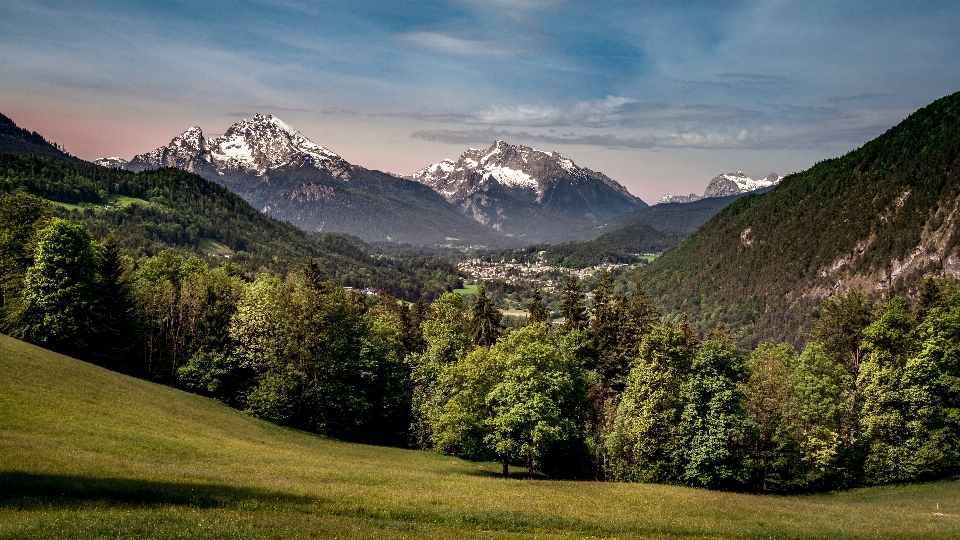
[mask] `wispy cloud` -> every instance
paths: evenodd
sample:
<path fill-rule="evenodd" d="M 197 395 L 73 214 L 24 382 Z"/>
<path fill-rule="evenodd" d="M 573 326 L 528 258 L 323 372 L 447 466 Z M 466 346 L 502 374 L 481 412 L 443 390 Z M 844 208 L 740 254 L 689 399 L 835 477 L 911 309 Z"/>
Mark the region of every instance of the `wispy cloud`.
<path fill-rule="evenodd" d="M 891 97 L 897 95 L 893 93 L 881 93 L 868 92 L 855 95 L 835 96 L 828 98 L 828 101 L 839 104 L 850 102 L 867 100 L 884 97 Z"/>
<path fill-rule="evenodd" d="M 836 107 L 815 107 L 786 104 L 762 105 L 756 109 L 702 105 L 647 104 L 624 98 L 609 97 L 604 100 L 580 103 L 568 108 L 548 105 L 534 106 L 496 107 L 475 114 L 432 119 L 436 122 L 449 121 L 467 125 L 486 124 L 486 128 L 444 129 L 423 129 L 412 132 L 411 137 L 428 141 L 461 144 L 485 144 L 496 138 L 533 143 L 589 145 L 617 149 L 695 148 L 702 149 L 812 149 L 839 143 L 857 144 L 875 137 L 899 119 L 900 112 L 861 110 L 846 110 Z M 552 128 L 563 128 L 567 133 L 559 134 Z"/>
<path fill-rule="evenodd" d="M 522 51 L 518 48 L 505 47 L 495 40 L 474 39 L 459 37 L 450 32 L 434 31 L 415 31 L 401 35 L 400 39 L 409 43 L 446 54 L 461 56 L 498 56 L 503 57 L 512 56 Z"/>

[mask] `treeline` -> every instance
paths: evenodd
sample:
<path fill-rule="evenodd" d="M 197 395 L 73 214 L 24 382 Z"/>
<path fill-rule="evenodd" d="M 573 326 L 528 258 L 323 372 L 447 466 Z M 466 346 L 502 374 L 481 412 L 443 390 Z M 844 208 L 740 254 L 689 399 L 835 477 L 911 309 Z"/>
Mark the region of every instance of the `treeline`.
<path fill-rule="evenodd" d="M 169 168 L 137 173 L 34 156 L 0 153 L 0 193 L 26 192 L 49 200 L 67 203 L 99 205 L 77 208 L 51 207 L 51 214 L 82 225 L 98 238 L 112 236 L 121 249 L 137 258 L 154 255 L 170 248 L 199 256 L 211 264 L 218 264 L 218 259 L 201 248 L 204 242 L 212 240 L 224 245 L 232 252 L 230 260 L 248 272 L 268 271 L 280 275 L 290 272 L 309 258 L 313 259 L 331 279 L 346 286 L 384 288 L 399 297 L 413 302 L 421 297 L 431 300 L 461 284 L 456 267 L 435 258 L 397 253 L 386 257 L 368 253 L 358 246 L 359 242 L 339 234 L 311 234 L 263 214 L 224 187 L 182 170 Z M 136 198 L 132 204 L 105 206 L 118 196 Z"/>
<path fill-rule="evenodd" d="M 313 260 L 284 275 L 249 274 L 231 263 L 213 269 L 200 259 L 166 251 L 136 261 L 109 239 L 97 243 L 83 226 L 49 216 L 44 201 L 23 193 L 0 198 L 0 268 L 2 272 L 2 330 L 19 338 L 114 369 L 210 396 L 269 421 L 348 440 L 429 449 L 475 460 L 494 460 L 557 478 L 654 482 L 756 492 L 794 493 L 947 477 L 960 471 L 960 288 L 955 281 L 939 278 L 923 280 L 913 305 L 897 295 L 875 304 L 857 291 L 825 301 L 804 349 L 769 341 L 744 355 L 721 327 L 701 336 L 686 318 L 664 319 L 637 283 L 630 292 L 616 293 L 607 275 L 596 282 L 588 305 L 582 283 L 572 276 L 562 289 L 558 308 L 565 322 L 552 326 L 539 288 L 531 290 L 526 323 L 506 329 L 483 285 L 469 306 L 459 294 L 445 293 L 430 305 L 401 303 L 386 291 L 371 297 L 334 284 Z"/>

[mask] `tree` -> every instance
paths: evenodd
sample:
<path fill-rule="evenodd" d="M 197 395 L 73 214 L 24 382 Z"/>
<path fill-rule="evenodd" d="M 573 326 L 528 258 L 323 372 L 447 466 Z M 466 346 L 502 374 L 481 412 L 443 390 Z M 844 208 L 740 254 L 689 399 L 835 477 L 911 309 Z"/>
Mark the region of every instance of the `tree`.
<path fill-rule="evenodd" d="M 539 284 L 535 284 L 530 293 L 530 301 L 528 307 L 528 324 L 549 323 L 550 319 L 550 311 L 544 306 L 542 293 Z"/>
<path fill-rule="evenodd" d="M 12 195 L 0 193 L 0 320 L 6 315 L 8 305 L 18 296 L 24 273 L 34 260 L 36 233 L 45 226 L 50 217 L 48 203 L 39 197 L 22 191 Z"/>
<path fill-rule="evenodd" d="M 570 275 L 561 292 L 559 310 L 565 319 L 563 327 L 567 330 L 579 330 L 585 328 L 588 322 L 588 316 L 584 301 L 583 295 L 579 278 L 574 275 Z"/>
<path fill-rule="evenodd" d="M 28 268 L 24 280 L 21 304 L 13 314 L 14 336 L 72 356 L 86 357 L 95 339 L 96 301 L 96 275 L 98 260 L 98 247 L 87 231 L 80 226 L 55 217 L 37 233 L 33 265 Z"/>
<path fill-rule="evenodd" d="M 844 295 L 838 295 L 825 301 L 820 308 L 820 316 L 811 333 L 813 340 L 822 344 L 826 352 L 845 365 L 852 377 L 856 378 L 862 356 L 861 344 L 863 340 L 865 328 L 871 323 L 873 306 L 871 301 L 857 289 L 851 289 Z"/>
<path fill-rule="evenodd" d="M 136 368 L 130 361 L 135 355 L 138 331 L 135 322 L 135 309 L 128 282 L 129 267 L 133 264 L 123 256 L 113 236 L 108 236 L 102 243 L 99 257 L 96 282 L 96 345 L 91 352 L 91 360 L 105 367 L 131 374 Z"/>
<path fill-rule="evenodd" d="M 745 410 L 752 432 L 751 473 L 762 491 L 774 489 L 790 480 L 790 454 L 794 449 L 790 423 L 794 415 L 794 402 L 791 385 L 791 378 L 796 362 L 796 352 L 791 345 L 784 343 L 763 343 L 752 352 L 748 361 L 749 376 L 745 386 Z"/>
<path fill-rule="evenodd" d="M 683 480 L 690 485 L 710 488 L 733 489 L 741 487 L 746 479 L 741 452 L 746 432 L 745 414 L 742 406 L 743 396 L 741 386 L 747 375 L 743 360 L 733 344 L 726 340 L 708 340 L 701 345 L 692 361 L 690 376 L 682 385 L 681 394 L 685 405 L 678 428 L 684 451 Z"/>
<path fill-rule="evenodd" d="M 575 356 L 558 342 L 563 337 L 550 335 L 545 324 L 530 325 L 512 334 L 494 347 L 493 353 L 501 357 L 503 371 L 498 381 L 486 396 L 486 401 L 491 413 L 485 440 L 495 454 L 499 456 L 506 474 L 508 461 L 519 461 L 525 464 L 530 476 L 550 460 L 552 451 L 562 447 L 577 435 L 577 417 L 586 388 L 586 378 Z"/>
<path fill-rule="evenodd" d="M 472 307 L 470 321 L 474 344 L 477 346 L 490 347 L 496 342 L 502 328 L 500 312 L 494 306 L 491 300 L 486 294 L 484 284 L 480 283 L 477 294 L 475 303 Z"/>
<path fill-rule="evenodd" d="M 860 420 L 862 441 L 868 452 L 864 465 L 864 480 L 870 484 L 877 484 L 912 480 L 911 473 L 903 465 L 910 460 L 913 449 L 905 446 L 907 435 L 904 429 L 909 419 L 909 390 L 905 386 L 905 369 L 908 359 L 915 350 L 916 343 L 913 320 L 909 303 L 903 297 L 893 297 L 881 307 L 881 316 L 864 330 L 864 354 L 857 381 L 857 387 L 862 399 Z"/>
<path fill-rule="evenodd" d="M 682 389 L 690 375 L 691 365 L 699 343 L 689 340 L 682 327 L 661 326 L 653 329 L 643 340 L 620 399 L 612 432 L 605 441 L 608 473 L 612 478 L 623 481 L 681 483 L 683 479 L 682 441 L 679 429 L 684 408 Z"/>
<path fill-rule="evenodd" d="M 421 354 L 413 354 L 407 357 L 411 373 L 413 413 L 413 436 L 417 445 L 424 449 L 433 447 L 432 431 L 444 405 L 450 396 L 444 389 L 437 384 L 443 368 L 460 360 L 473 348 L 473 340 L 469 322 L 468 311 L 461 296 L 456 293 L 445 293 L 432 304 L 433 316 L 422 323 L 423 338 L 426 343 L 426 350 Z"/>

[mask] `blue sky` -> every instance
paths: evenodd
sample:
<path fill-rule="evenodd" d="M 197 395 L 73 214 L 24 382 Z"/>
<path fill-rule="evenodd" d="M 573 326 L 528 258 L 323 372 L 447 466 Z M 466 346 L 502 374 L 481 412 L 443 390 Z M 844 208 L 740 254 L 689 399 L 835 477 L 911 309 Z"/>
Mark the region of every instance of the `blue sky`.
<path fill-rule="evenodd" d="M 223 132 L 231 123 L 258 112 L 275 114 L 318 143 L 360 165 L 406 174 L 472 147 L 488 147 L 496 138 L 563 153 L 579 164 L 606 173 L 649 202 L 666 193 L 700 193 L 712 175 L 741 170 L 754 177 L 805 169 L 821 159 L 837 156 L 882 133 L 917 108 L 960 89 L 960 2 L 852 1 L 689 2 L 675 1 L 458 0 L 413 2 L 303 2 L 296 0 L 263 0 L 258 2 L 0 1 L 0 111 L 84 157 L 130 156 L 155 148 L 194 124 L 212 136 Z"/>

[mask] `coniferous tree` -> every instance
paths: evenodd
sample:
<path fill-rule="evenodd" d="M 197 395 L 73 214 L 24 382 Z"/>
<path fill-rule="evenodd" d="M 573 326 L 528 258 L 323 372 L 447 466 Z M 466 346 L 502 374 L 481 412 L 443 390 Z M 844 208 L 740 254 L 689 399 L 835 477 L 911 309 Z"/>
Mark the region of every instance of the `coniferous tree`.
<path fill-rule="evenodd" d="M 535 284 L 530 293 L 530 301 L 528 307 L 528 324 L 548 323 L 550 319 L 550 311 L 544 306 L 542 293 L 539 284 Z"/>
<path fill-rule="evenodd" d="M 502 328 L 501 315 L 487 295 L 483 282 L 479 286 L 474 305 L 472 307 L 470 321 L 475 346 L 489 347 L 496 343 Z"/>
<path fill-rule="evenodd" d="M 563 326 L 565 330 L 579 330 L 585 328 L 588 322 L 588 316 L 581 288 L 580 280 L 575 275 L 571 275 L 566 282 L 561 292 L 559 311 L 565 318 Z"/>

